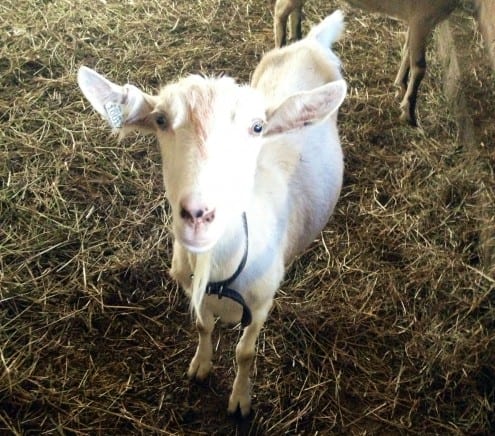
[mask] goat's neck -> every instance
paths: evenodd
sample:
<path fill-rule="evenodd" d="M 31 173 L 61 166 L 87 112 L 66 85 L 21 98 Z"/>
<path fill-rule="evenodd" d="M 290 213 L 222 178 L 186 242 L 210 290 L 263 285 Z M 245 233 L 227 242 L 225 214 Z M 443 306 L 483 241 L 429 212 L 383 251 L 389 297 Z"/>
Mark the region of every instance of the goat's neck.
<path fill-rule="evenodd" d="M 244 227 L 241 216 L 238 223 L 233 224 L 227 228 L 225 233 L 212 250 L 204 253 L 196 254 L 184 252 L 179 247 L 178 252 L 174 252 L 174 256 L 179 253 L 185 254 L 189 268 L 189 272 L 184 277 L 184 270 L 181 266 L 181 260 L 173 261 L 172 275 L 181 282 L 184 287 L 191 298 L 191 306 L 200 320 L 201 318 L 202 302 L 208 282 L 214 282 L 223 281 L 231 278 L 237 269 L 245 252 L 246 246 Z"/>
<path fill-rule="evenodd" d="M 233 275 L 240 263 L 244 254 L 246 247 L 246 240 L 247 236 L 244 227 L 242 215 L 239 216 L 226 230 L 221 238 L 212 250 L 211 254 L 210 281 L 218 281 L 227 279 Z"/>

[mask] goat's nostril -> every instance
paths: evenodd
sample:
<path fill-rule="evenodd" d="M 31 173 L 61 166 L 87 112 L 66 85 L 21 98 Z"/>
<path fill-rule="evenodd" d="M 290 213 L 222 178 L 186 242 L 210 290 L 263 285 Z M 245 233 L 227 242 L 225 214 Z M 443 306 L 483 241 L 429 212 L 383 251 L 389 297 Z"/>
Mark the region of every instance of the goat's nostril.
<path fill-rule="evenodd" d="M 181 207 L 180 215 L 182 219 L 190 221 L 194 220 L 193 216 L 191 214 L 188 210 L 183 207 Z"/>
<path fill-rule="evenodd" d="M 181 206 L 180 211 L 180 216 L 182 219 L 191 223 L 210 223 L 214 220 L 215 216 L 215 210 L 210 210 L 206 207 L 194 208 L 188 208 L 184 206 Z"/>
<path fill-rule="evenodd" d="M 214 220 L 215 216 L 215 210 L 211 210 L 213 211 L 207 212 L 208 213 L 204 214 L 203 219 L 205 222 L 210 223 Z"/>

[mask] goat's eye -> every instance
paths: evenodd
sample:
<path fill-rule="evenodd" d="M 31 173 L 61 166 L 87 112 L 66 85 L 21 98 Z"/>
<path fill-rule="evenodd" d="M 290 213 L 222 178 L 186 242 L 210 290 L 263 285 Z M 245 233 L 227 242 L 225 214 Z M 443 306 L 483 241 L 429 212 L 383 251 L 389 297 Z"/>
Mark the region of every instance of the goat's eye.
<path fill-rule="evenodd" d="M 261 134 L 263 130 L 264 124 L 262 120 L 255 120 L 252 124 L 250 129 L 250 133 L 254 135 L 259 135 Z"/>
<path fill-rule="evenodd" d="M 166 116 L 163 114 L 157 114 L 155 118 L 155 121 L 157 125 L 160 130 L 166 130 L 168 126 L 168 122 Z"/>

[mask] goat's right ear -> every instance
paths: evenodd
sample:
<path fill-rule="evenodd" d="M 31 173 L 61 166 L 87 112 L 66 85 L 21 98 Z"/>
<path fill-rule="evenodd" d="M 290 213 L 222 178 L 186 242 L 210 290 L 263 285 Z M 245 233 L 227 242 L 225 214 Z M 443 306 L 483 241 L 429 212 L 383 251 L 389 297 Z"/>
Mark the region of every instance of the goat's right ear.
<path fill-rule="evenodd" d="M 126 130 L 134 129 L 145 130 L 152 130 L 153 126 L 149 116 L 155 105 L 155 98 L 141 91 L 135 86 L 128 84 L 121 86 L 113 83 L 93 70 L 87 67 L 81 66 L 78 72 L 77 79 L 79 87 L 84 95 L 98 113 L 104 117 L 112 128 L 124 134 Z"/>
<path fill-rule="evenodd" d="M 267 122 L 263 135 L 266 136 L 273 134 L 283 133 L 310 125 L 323 120 L 335 113 L 342 103 L 346 95 L 347 87 L 345 80 L 337 80 L 308 91 L 300 92 L 289 97 L 273 110 L 268 113 Z"/>

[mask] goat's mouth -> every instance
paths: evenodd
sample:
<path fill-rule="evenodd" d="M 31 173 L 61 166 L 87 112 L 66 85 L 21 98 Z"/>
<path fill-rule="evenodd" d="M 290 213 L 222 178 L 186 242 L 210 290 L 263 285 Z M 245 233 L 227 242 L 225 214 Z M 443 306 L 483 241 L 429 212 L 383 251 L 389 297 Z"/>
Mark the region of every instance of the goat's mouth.
<path fill-rule="evenodd" d="M 188 251 L 194 254 L 205 253 L 213 248 L 217 241 L 210 239 L 190 239 L 183 236 L 178 238 L 179 243 Z"/>

